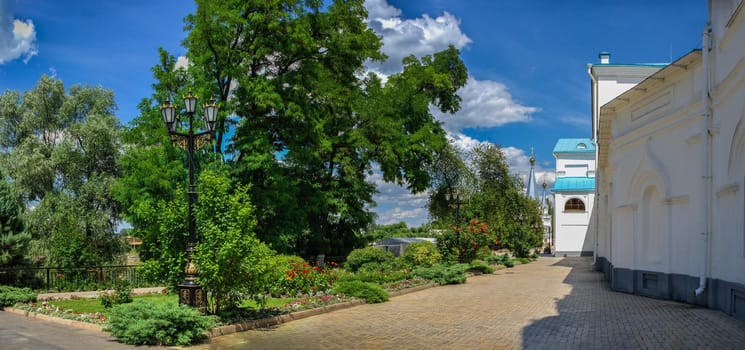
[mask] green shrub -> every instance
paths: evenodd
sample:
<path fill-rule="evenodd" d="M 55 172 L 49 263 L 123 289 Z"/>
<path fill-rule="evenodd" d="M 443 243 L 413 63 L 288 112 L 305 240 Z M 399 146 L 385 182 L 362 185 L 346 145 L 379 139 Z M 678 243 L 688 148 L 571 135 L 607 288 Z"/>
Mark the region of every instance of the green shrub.
<path fill-rule="evenodd" d="M 187 345 L 204 337 L 204 331 L 210 329 L 214 326 L 214 318 L 207 316 L 202 316 L 198 310 L 182 305 L 178 305 L 174 302 L 157 303 L 149 301 L 138 300 L 132 303 L 117 305 L 111 308 L 109 315 L 109 324 L 104 330 L 112 333 L 118 340 L 131 345 Z"/>
<path fill-rule="evenodd" d="M 535 253 L 531 253 L 533 254 L 530 254 L 529 258 L 534 261 L 538 259 L 539 257 L 539 255 Z"/>
<path fill-rule="evenodd" d="M 371 247 L 365 247 L 367 248 L 356 249 L 351 252 L 348 256 L 345 264 L 346 268 L 353 272 L 357 271 L 364 265 L 368 263 L 380 263 L 382 264 L 391 263 L 395 260 L 395 256 L 391 252 L 385 251 L 379 248 Z"/>
<path fill-rule="evenodd" d="M 409 267 L 429 267 L 441 261 L 442 256 L 438 250 L 436 245 L 428 241 L 413 242 L 408 246 L 401 257 L 402 261 Z"/>
<path fill-rule="evenodd" d="M 376 284 L 364 282 L 357 280 L 345 280 L 337 283 L 333 288 L 333 292 L 336 293 L 363 299 L 368 303 L 380 303 L 388 300 L 389 296 L 387 292 L 380 286 Z"/>
<path fill-rule="evenodd" d="M 459 264 L 444 266 L 446 265 L 437 264 L 427 268 L 417 268 L 412 272 L 415 276 L 431 280 L 441 285 L 452 284 L 459 284 L 467 282 L 465 272 L 469 269 L 470 265 L 466 264 Z"/>
<path fill-rule="evenodd" d="M 484 259 L 487 263 L 494 264 L 506 265 L 507 263 L 510 259 L 508 253 L 503 253 L 505 254 L 497 255 L 490 255 L 488 256 Z"/>
<path fill-rule="evenodd" d="M 515 263 L 513 262 L 516 260 L 512 259 L 508 259 L 508 260 L 504 262 L 504 266 L 510 268 L 514 267 Z"/>
<path fill-rule="evenodd" d="M 494 272 L 494 269 L 485 262 L 481 260 L 473 260 L 470 264 L 469 271 L 482 273 L 485 274 L 490 274 Z"/>
<path fill-rule="evenodd" d="M 520 264 L 528 264 L 531 260 L 529 258 L 523 257 L 518 257 L 517 260 Z"/>
<path fill-rule="evenodd" d="M 0 285 L 0 308 L 7 306 L 12 306 L 18 303 L 30 302 L 31 301 L 36 301 L 37 295 L 31 289 L 27 288 L 20 288 L 2 285 Z"/>
<path fill-rule="evenodd" d="M 355 279 L 365 282 L 370 282 L 380 284 L 399 281 L 407 279 L 411 277 L 412 273 L 390 267 L 388 268 L 380 268 L 381 264 L 369 263 L 364 265 L 355 274 L 354 272 Z"/>
<path fill-rule="evenodd" d="M 109 294 L 110 293 L 103 293 L 100 297 L 100 302 L 104 308 L 109 308 L 115 305 L 128 303 L 132 302 L 132 295 L 131 297 L 132 289 L 130 283 L 126 280 L 120 280 L 115 283 L 113 292 Z"/>
<path fill-rule="evenodd" d="M 444 260 L 449 261 L 469 262 L 490 252 L 490 246 L 497 243 L 497 238 L 495 233 L 486 223 L 474 218 L 470 220 L 466 223 L 447 231 L 442 235 L 437 238 L 437 243 L 438 249 L 442 255 Z"/>

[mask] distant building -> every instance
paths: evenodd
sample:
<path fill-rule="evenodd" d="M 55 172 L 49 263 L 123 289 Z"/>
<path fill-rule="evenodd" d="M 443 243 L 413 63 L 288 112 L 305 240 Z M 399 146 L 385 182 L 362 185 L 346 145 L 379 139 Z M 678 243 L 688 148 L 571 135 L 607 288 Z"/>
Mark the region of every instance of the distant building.
<path fill-rule="evenodd" d="M 556 180 L 553 188 L 555 229 L 554 254 L 561 256 L 583 256 L 592 254 L 594 243 L 594 237 L 588 233 L 590 221 L 594 204 L 595 180 L 595 144 L 591 139 L 583 138 L 559 139 L 553 150 L 553 154 L 556 159 Z"/>
<path fill-rule="evenodd" d="M 384 250 L 392 253 L 396 256 L 400 256 L 406 249 L 411 243 L 426 241 L 436 244 L 436 238 L 415 238 L 387 238 L 373 243 L 373 246 Z"/>
<path fill-rule="evenodd" d="M 745 320 L 745 47 L 745 10 L 743 1 L 713 1 L 709 0 L 709 24 L 703 29 L 702 50 L 694 50 L 631 86 L 615 98 L 604 101 L 600 76 L 608 62 L 590 67 L 593 90 L 593 112 L 593 132 L 598 144 L 597 231 L 596 267 L 604 271 L 613 290 L 691 303 L 721 310 L 741 320 Z"/>

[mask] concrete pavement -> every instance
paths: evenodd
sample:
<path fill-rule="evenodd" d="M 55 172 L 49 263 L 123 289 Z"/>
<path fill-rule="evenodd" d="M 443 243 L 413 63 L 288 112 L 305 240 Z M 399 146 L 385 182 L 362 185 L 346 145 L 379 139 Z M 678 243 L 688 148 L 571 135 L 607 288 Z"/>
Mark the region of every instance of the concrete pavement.
<path fill-rule="evenodd" d="M 434 288 L 394 298 L 386 303 L 361 306 L 295 321 L 272 328 L 237 333 L 212 339 L 210 344 L 198 345 L 195 349 L 712 349 L 745 349 L 745 323 L 717 311 L 679 303 L 614 292 L 609 290 L 600 273 L 591 270 L 589 258 L 544 258 L 533 263 L 499 271 L 495 274 L 470 278 L 467 284 Z"/>
<path fill-rule="evenodd" d="M 125 345 L 118 342 L 107 333 L 92 331 L 40 320 L 6 312 L 0 312 L 0 349 L 7 350 L 54 350 L 63 349 L 94 350 L 109 349 L 113 350 L 124 349 L 134 349 L 134 347 Z"/>

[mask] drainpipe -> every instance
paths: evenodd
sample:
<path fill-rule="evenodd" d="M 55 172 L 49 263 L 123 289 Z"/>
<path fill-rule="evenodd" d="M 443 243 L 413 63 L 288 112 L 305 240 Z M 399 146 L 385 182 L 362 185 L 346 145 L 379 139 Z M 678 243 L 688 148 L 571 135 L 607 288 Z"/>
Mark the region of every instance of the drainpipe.
<path fill-rule="evenodd" d="M 595 201 L 593 209 L 593 213 L 595 213 L 596 224 L 595 225 L 595 246 L 593 250 L 593 267 L 597 269 L 597 259 L 599 243 L 598 244 L 599 232 L 599 220 L 597 210 L 599 210 L 598 200 L 599 196 L 598 185 L 598 177 L 599 173 L 598 168 L 598 164 L 599 144 L 597 139 L 597 135 L 599 132 L 599 123 L 598 98 L 597 94 L 598 88 L 598 84 L 597 80 L 592 73 L 592 64 L 587 63 L 587 72 L 590 77 L 592 84 L 591 83 L 592 97 L 591 105 L 592 110 L 591 113 L 593 130 L 592 131 L 592 138 L 595 142 Z"/>
<path fill-rule="evenodd" d="M 695 292 L 695 296 L 700 296 L 706 289 L 707 269 L 710 258 L 710 236 L 712 232 L 712 214 L 713 168 L 712 170 L 713 117 L 710 104 L 710 83 L 711 69 L 709 59 L 709 52 L 711 48 L 712 34 L 711 22 L 708 21 L 702 35 L 702 64 L 703 84 L 702 93 L 703 115 L 706 127 L 705 165 L 706 173 L 704 177 L 705 186 L 704 201 L 704 205 L 706 209 L 705 218 L 705 232 L 702 233 L 703 245 L 703 260 L 699 280 L 699 285 Z M 711 2 L 709 2 L 709 16 L 711 16 Z"/>

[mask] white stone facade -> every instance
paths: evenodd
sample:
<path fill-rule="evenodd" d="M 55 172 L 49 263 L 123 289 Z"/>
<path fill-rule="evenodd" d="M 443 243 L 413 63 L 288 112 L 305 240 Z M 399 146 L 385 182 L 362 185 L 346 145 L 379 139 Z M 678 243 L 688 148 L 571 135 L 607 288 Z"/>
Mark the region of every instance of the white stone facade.
<path fill-rule="evenodd" d="M 745 47 L 745 11 L 740 0 L 710 1 L 711 31 L 704 29 L 702 50 L 695 50 L 653 74 L 617 97 L 610 100 L 599 109 L 596 132 L 598 148 L 597 229 L 596 266 L 607 273 L 612 289 L 693 303 L 720 309 L 738 318 L 745 319 Z"/>

